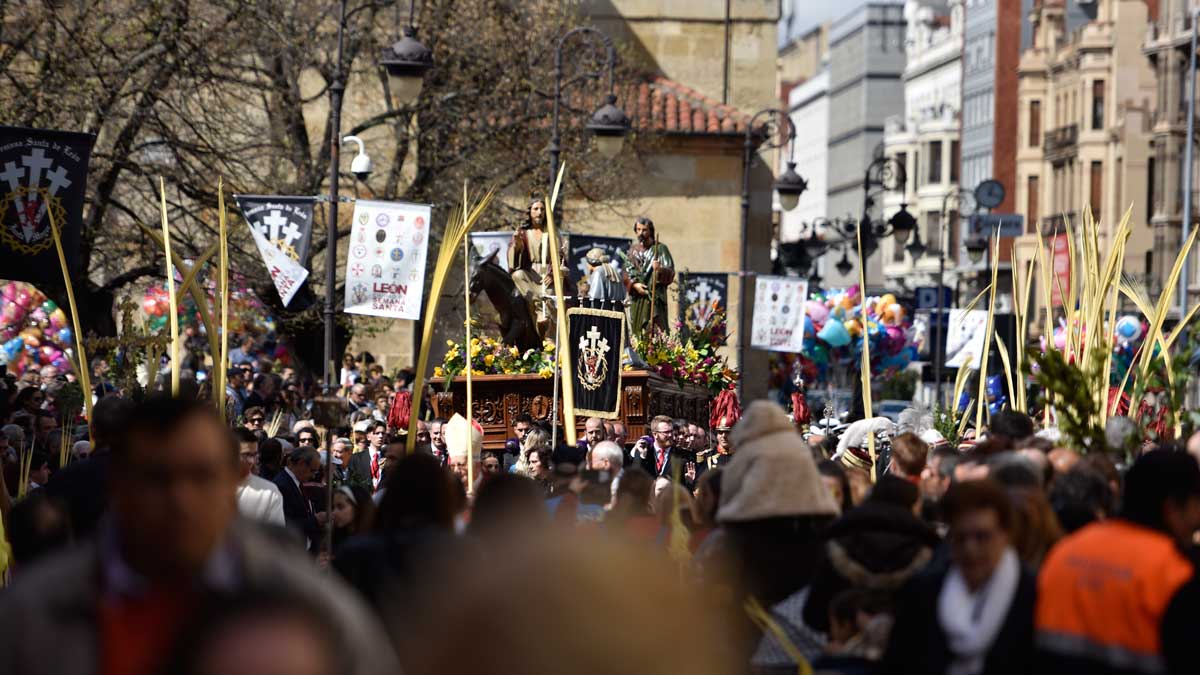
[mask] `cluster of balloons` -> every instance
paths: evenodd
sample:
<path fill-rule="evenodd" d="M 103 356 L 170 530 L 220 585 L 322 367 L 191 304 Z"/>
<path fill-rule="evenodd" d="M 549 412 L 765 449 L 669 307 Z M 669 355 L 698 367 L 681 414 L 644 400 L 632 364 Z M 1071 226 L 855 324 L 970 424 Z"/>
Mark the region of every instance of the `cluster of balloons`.
<path fill-rule="evenodd" d="M 1147 323 L 1140 317 L 1133 315 L 1121 315 L 1117 320 L 1113 329 L 1113 353 L 1109 377 L 1111 386 L 1120 386 L 1122 382 L 1127 382 L 1124 375 L 1132 365 L 1136 355 L 1142 347 L 1148 328 Z M 1054 348 L 1060 351 L 1068 351 L 1068 326 L 1061 316 L 1052 336 Z M 1047 341 L 1044 335 L 1040 341 L 1043 352 L 1047 349 Z M 1156 344 L 1154 348 L 1156 358 L 1159 349 Z"/>
<path fill-rule="evenodd" d="M 277 324 L 252 289 L 231 278 L 229 328 L 231 334 L 250 332 L 262 335 L 274 332 Z M 154 283 L 147 286 L 143 292 L 141 307 L 146 319 L 146 327 L 149 332 L 156 333 L 167 330 L 170 314 L 169 292 L 163 283 Z M 203 323 L 193 297 L 189 294 L 177 296 L 179 305 L 178 318 L 181 328 L 191 326 L 203 333 Z M 215 288 L 210 283 L 206 290 L 208 306 L 216 311 L 217 306 Z"/>
<path fill-rule="evenodd" d="M 73 353 L 74 336 L 65 312 L 35 287 L 24 282 L 8 281 L 0 283 L 0 358 L 6 362 L 8 371 L 19 375 L 28 369 L 54 365 L 61 373 L 72 370 L 71 358 Z"/>
<path fill-rule="evenodd" d="M 917 349 L 913 341 L 912 324 L 904 308 L 892 294 L 866 298 L 866 311 L 864 316 L 861 290 L 857 284 L 846 289 L 813 293 L 806 305 L 804 350 L 802 355 L 817 365 L 818 381 L 824 380 L 831 365 L 856 367 L 861 357 L 864 338 L 869 342 L 872 375 L 878 375 L 901 370 L 917 357 Z"/>

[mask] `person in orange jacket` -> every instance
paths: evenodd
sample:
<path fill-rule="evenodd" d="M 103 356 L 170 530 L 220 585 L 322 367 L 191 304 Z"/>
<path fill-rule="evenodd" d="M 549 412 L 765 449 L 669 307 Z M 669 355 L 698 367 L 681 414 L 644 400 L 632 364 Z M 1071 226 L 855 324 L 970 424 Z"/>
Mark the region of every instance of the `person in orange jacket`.
<path fill-rule="evenodd" d="M 1185 552 L 1200 526 L 1200 466 L 1189 454 L 1161 449 L 1141 456 L 1128 473 L 1119 517 L 1092 523 L 1065 539 L 1051 550 L 1040 571 L 1035 619 L 1036 673 L 1200 673 L 1200 650 L 1196 650 L 1194 630 L 1200 623 L 1200 589 L 1193 564 Z"/>

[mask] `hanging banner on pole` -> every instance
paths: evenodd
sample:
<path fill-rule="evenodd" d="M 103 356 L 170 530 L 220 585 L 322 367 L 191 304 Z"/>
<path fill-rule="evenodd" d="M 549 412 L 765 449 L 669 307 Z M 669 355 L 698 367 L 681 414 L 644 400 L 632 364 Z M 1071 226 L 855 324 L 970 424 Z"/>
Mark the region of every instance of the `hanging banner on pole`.
<path fill-rule="evenodd" d="M 573 308 L 567 311 L 569 355 L 573 369 L 574 412 L 578 416 L 595 416 L 614 420 L 619 414 L 621 383 L 621 358 L 624 330 L 624 312 L 586 308 Z"/>
<path fill-rule="evenodd" d="M 986 337 L 988 313 L 986 310 L 964 310 L 955 308 L 949 310 L 947 338 L 945 351 L 946 359 L 945 366 L 951 368 L 969 367 L 977 370 L 981 361 Z"/>
<path fill-rule="evenodd" d="M 680 299 L 679 305 L 680 321 L 687 332 L 700 332 L 707 328 L 715 313 L 726 309 L 728 292 L 728 273 L 695 273 L 686 270 L 680 276 Z"/>
<path fill-rule="evenodd" d="M 1053 277 L 1051 281 L 1051 305 L 1056 306 L 1062 306 L 1070 295 L 1071 271 L 1071 259 L 1070 246 L 1067 234 L 1059 234 L 1049 238 L 1049 244 L 1051 251 Z"/>
<path fill-rule="evenodd" d="M 805 308 L 808 284 L 806 279 L 772 276 L 757 276 L 752 327 L 752 347 L 771 351 L 800 352 L 803 346 Z"/>
<path fill-rule="evenodd" d="M 566 263 L 571 280 L 578 284 L 587 274 L 588 266 L 585 260 L 588 252 L 594 248 L 602 249 L 612 260 L 619 260 L 618 253 L 627 251 L 631 242 L 630 238 L 573 233 L 568 235 L 568 259 Z"/>
<path fill-rule="evenodd" d="M 95 139 L 92 135 L 72 132 L 0 126 L 0 277 L 11 280 L 61 282 L 60 264 L 51 230 L 51 215 L 60 228 L 60 238 L 69 273 L 77 272 L 83 206 L 91 150 Z"/>
<path fill-rule="evenodd" d="M 235 200 L 248 225 L 256 235 L 256 245 L 261 237 L 264 244 L 276 249 L 300 267 L 306 269 L 311 243 L 315 197 L 234 195 Z M 304 282 L 290 289 L 287 296 L 279 285 L 281 277 L 275 273 L 283 268 L 277 257 L 271 256 L 277 261 L 274 270 L 263 249 L 259 244 L 260 254 L 272 275 L 284 306 L 288 306 L 297 292 L 304 288 Z M 291 281 L 294 277 L 290 274 L 286 281 Z"/>
<path fill-rule="evenodd" d="M 308 270 L 277 247 L 269 242 L 258 229 L 251 227 L 250 229 L 260 254 L 285 307 L 289 304 L 308 276 Z"/>
<path fill-rule="evenodd" d="M 430 205 L 358 200 L 355 205 L 345 278 L 345 312 L 389 318 L 416 320 L 421 312 L 431 210 Z"/>

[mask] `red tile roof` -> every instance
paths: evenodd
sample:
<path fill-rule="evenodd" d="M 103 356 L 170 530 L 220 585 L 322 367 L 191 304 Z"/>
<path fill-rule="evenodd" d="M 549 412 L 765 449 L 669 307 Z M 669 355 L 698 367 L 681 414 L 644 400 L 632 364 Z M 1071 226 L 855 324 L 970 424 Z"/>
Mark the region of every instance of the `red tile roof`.
<path fill-rule="evenodd" d="M 718 135 L 744 134 L 751 117 L 736 108 L 706 96 L 680 83 L 661 76 L 649 76 L 641 82 L 618 87 L 618 104 L 630 119 L 631 124 L 636 130 L 675 134 Z"/>

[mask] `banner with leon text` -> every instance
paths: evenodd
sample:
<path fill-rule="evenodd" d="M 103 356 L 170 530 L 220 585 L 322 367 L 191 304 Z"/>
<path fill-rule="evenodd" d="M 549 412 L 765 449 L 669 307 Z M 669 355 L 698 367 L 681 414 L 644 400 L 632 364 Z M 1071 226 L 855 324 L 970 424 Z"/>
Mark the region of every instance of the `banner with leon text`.
<path fill-rule="evenodd" d="M 415 320 L 419 318 L 422 306 L 431 211 L 430 205 L 359 200 L 355 205 L 345 276 L 345 312 L 389 318 Z"/>

